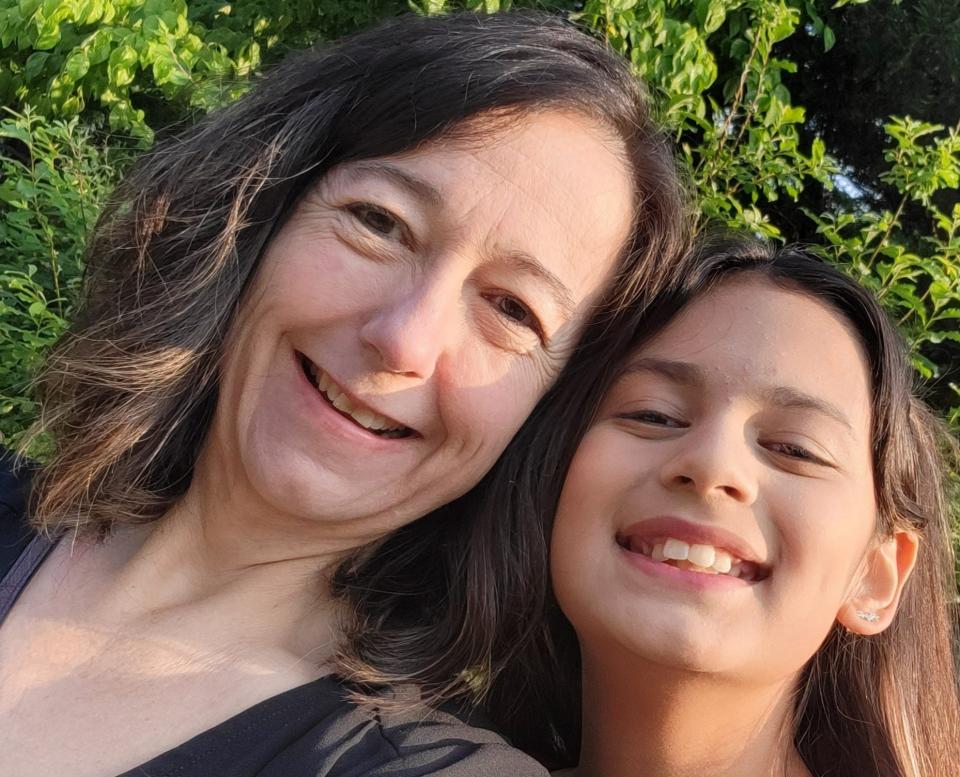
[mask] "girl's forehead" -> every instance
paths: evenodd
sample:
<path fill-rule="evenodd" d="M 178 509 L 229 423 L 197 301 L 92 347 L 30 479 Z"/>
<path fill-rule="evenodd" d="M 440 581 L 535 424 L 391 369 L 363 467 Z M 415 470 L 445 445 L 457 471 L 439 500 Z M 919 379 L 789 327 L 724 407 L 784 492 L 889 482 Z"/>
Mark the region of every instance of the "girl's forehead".
<path fill-rule="evenodd" d="M 671 322 L 634 350 L 624 362 L 626 374 L 641 372 L 657 374 L 674 382 L 705 388 L 709 385 L 737 392 L 786 389 L 820 397 L 834 405 L 845 407 L 849 414 L 858 419 L 869 415 L 871 390 L 867 357 L 850 323 L 828 304 L 802 292 L 782 288 L 757 275 L 733 278 L 691 301 Z"/>
<path fill-rule="evenodd" d="M 665 327 L 654 333 L 634 351 L 633 355 L 663 351 L 681 353 L 705 362 L 718 361 L 732 357 L 748 363 L 781 362 L 788 364 L 800 358 L 822 354 L 827 346 L 865 364 L 866 358 L 856 333 L 848 320 L 828 303 L 802 291 L 782 287 L 757 274 L 744 274 L 730 279 L 691 300 Z"/>

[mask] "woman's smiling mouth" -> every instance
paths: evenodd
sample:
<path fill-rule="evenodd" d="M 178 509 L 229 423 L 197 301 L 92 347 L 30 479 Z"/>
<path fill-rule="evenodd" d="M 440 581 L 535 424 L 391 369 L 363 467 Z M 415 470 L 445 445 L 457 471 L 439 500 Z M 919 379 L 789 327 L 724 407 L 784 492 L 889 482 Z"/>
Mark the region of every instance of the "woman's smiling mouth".
<path fill-rule="evenodd" d="M 350 397 L 321 369 L 302 353 L 296 352 L 305 376 L 326 402 L 330 405 L 342 416 L 369 432 L 383 438 L 394 439 L 407 438 L 417 435 L 416 431 L 376 412 Z"/>

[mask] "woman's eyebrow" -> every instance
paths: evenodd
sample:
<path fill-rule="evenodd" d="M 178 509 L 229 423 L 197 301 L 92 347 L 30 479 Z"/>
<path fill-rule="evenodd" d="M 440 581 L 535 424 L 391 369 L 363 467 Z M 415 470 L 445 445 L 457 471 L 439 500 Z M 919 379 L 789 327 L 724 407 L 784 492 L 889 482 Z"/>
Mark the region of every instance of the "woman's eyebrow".
<path fill-rule="evenodd" d="M 386 178 L 399 187 L 405 189 L 421 200 L 432 206 L 437 207 L 441 206 L 443 198 L 440 191 L 433 184 L 398 167 L 386 162 L 370 160 L 360 160 L 344 166 L 342 172 L 354 178 L 366 175 L 374 175 Z"/>
<path fill-rule="evenodd" d="M 517 272 L 531 276 L 545 284 L 548 288 L 556 304 L 566 318 L 572 318 L 576 311 L 576 305 L 570 291 L 560 278 L 533 256 L 523 251 L 509 251 L 503 257 L 502 261 Z"/>

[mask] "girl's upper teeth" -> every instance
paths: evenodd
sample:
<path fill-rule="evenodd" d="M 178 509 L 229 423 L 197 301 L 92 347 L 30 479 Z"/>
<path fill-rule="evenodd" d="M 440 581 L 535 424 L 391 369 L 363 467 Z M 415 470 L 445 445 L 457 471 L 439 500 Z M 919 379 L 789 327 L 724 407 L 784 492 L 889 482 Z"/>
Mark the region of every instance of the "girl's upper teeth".
<path fill-rule="evenodd" d="M 696 571 L 711 572 L 721 574 L 734 574 L 738 576 L 742 569 L 743 562 L 726 551 L 707 544 L 691 544 L 675 538 L 667 538 L 652 544 L 634 540 L 630 544 L 630 549 L 648 556 L 657 561 L 670 561 L 687 562 L 684 567 Z"/>

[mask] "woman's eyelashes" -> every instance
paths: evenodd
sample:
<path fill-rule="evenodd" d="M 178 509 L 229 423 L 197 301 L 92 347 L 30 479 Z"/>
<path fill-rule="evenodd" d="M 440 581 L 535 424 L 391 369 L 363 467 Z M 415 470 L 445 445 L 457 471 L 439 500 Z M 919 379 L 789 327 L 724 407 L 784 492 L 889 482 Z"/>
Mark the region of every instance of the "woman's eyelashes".
<path fill-rule="evenodd" d="M 387 241 L 399 244 L 409 251 L 416 251 L 417 244 L 412 231 L 404 221 L 384 207 L 368 202 L 361 201 L 346 205 L 344 209 L 366 234 L 365 237 L 371 237 L 377 241 Z M 529 305 L 510 292 L 499 289 L 493 289 L 480 295 L 492 307 L 501 321 L 513 330 L 521 330 L 532 332 L 541 344 L 546 345 L 548 340 L 545 328 L 540 319 Z"/>
<path fill-rule="evenodd" d="M 481 294 L 484 298 L 510 326 L 525 329 L 534 333 L 542 343 L 546 344 L 546 336 L 544 328 L 541 322 L 529 306 L 506 291 L 492 291 Z"/>
<path fill-rule="evenodd" d="M 390 240 L 400 243 L 409 248 L 413 247 L 414 241 L 409 227 L 399 218 L 383 207 L 367 202 L 357 202 L 346 206 L 347 212 L 367 231 L 378 238 Z"/>

